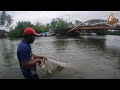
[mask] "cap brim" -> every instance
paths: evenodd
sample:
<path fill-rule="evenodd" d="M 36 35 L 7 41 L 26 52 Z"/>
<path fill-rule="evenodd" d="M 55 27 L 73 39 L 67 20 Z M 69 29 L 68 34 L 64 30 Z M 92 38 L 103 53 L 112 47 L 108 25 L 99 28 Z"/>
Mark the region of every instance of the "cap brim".
<path fill-rule="evenodd" d="M 36 33 L 33 34 L 36 36 L 40 36 L 40 34 Z"/>

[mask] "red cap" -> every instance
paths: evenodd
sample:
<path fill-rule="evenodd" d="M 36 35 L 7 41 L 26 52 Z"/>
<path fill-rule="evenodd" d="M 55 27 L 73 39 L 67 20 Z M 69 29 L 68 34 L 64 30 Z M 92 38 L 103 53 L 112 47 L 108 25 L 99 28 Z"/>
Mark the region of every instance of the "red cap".
<path fill-rule="evenodd" d="M 39 36 L 39 34 L 37 34 L 33 28 L 27 28 L 25 29 L 23 34 L 26 35 L 34 34 L 35 36 Z"/>

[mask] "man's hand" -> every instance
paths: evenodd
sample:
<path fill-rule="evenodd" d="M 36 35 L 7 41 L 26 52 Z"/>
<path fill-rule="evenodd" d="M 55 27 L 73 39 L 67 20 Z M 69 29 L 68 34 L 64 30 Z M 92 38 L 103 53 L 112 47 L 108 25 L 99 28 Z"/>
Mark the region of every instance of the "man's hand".
<path fill-rule="evenodd" d="M 36 59 L 38 58 L 38 56 L 34 54 L 32 54 L 33 58 Z"/>
<path fill-rule="evenodd" d="M 37 63 L 40 64 L 41 64 L 42 60 L 42 59 L 37 58 Z"/>
<path fill-rule="evenodd" d="M 47 60 L 47 58 L 43 56 L 38 56 L 33 54 L 34 59 L 40 58 L 39 59 Z"/>
<path fill-rule="evenodd" d="M 42 60 L 43 59 L 36 58 L 38 59 L 32 59 L 28 61 L 23 61 L 21 62 L 23 67 L 29 69 L 33 67 L 33 65 L 37 64 L 35 63 L 41 64 Z"/>
<path fill-rule="evenodd" d="M 47 58 L 43 56 L 38 56 L 38 58 L 45 60 L 47 60 Z"/>

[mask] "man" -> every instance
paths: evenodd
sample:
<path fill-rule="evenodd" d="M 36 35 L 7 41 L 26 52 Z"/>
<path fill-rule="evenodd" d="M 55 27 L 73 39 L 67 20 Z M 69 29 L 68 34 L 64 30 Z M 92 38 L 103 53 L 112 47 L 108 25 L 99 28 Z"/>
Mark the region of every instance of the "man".
<path fill-rule="evenodd" d="M 38 56 L 33 54 L 31 48 L 30 44 L 34 42 L 35 38 L 35 36 L 37 36 L 40 34 L 37 34 L 33 28 L 27 28 L 25 29 L 23 34 L 24 38 L 19 45 L 17 50 L 17 54 L 20 66 L 21 72 L 22 70 L 23 76 L 27 79 L 39 79 L 39 78 L 36 72 L 36 65 L 37 63 L 40 64 L 42 59 L 47 60 L 47 58 L 42 56 Z"/>

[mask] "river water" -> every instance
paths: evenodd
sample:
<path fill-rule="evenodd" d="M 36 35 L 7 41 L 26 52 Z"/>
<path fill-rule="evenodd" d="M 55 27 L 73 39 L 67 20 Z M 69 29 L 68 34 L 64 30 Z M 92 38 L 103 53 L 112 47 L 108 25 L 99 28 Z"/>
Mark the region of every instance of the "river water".
<path fill-rule="evenodd" d="M 67 66 L 66 67 L 62 67 L 56 64 L 52 63 L 48 61 L 47 62 L 49 68 L 52 72 L 52 74 L 48 74 L 46 70 L 41 68 L 38 65 L 37 70 L 38 74 L 40 78 L 45 79 L 120 79 L 120 36 L 110 35 L 106 35 L 104 36 L 83 36 L 74 38 L 70 37 L 61 37 L 57 36 L 51 37 L 38 37 L 32 45 L 31 43 L 32 50 L 34 54 L 46 56 L 48 58 L 58 61 L 66 63 Z M 0 39 L 0 79 L 24 79 L 20 70 L 18 60 L 16 54 L 17 47 L 21 40 L 14 40 L 4 39 Z"/>

